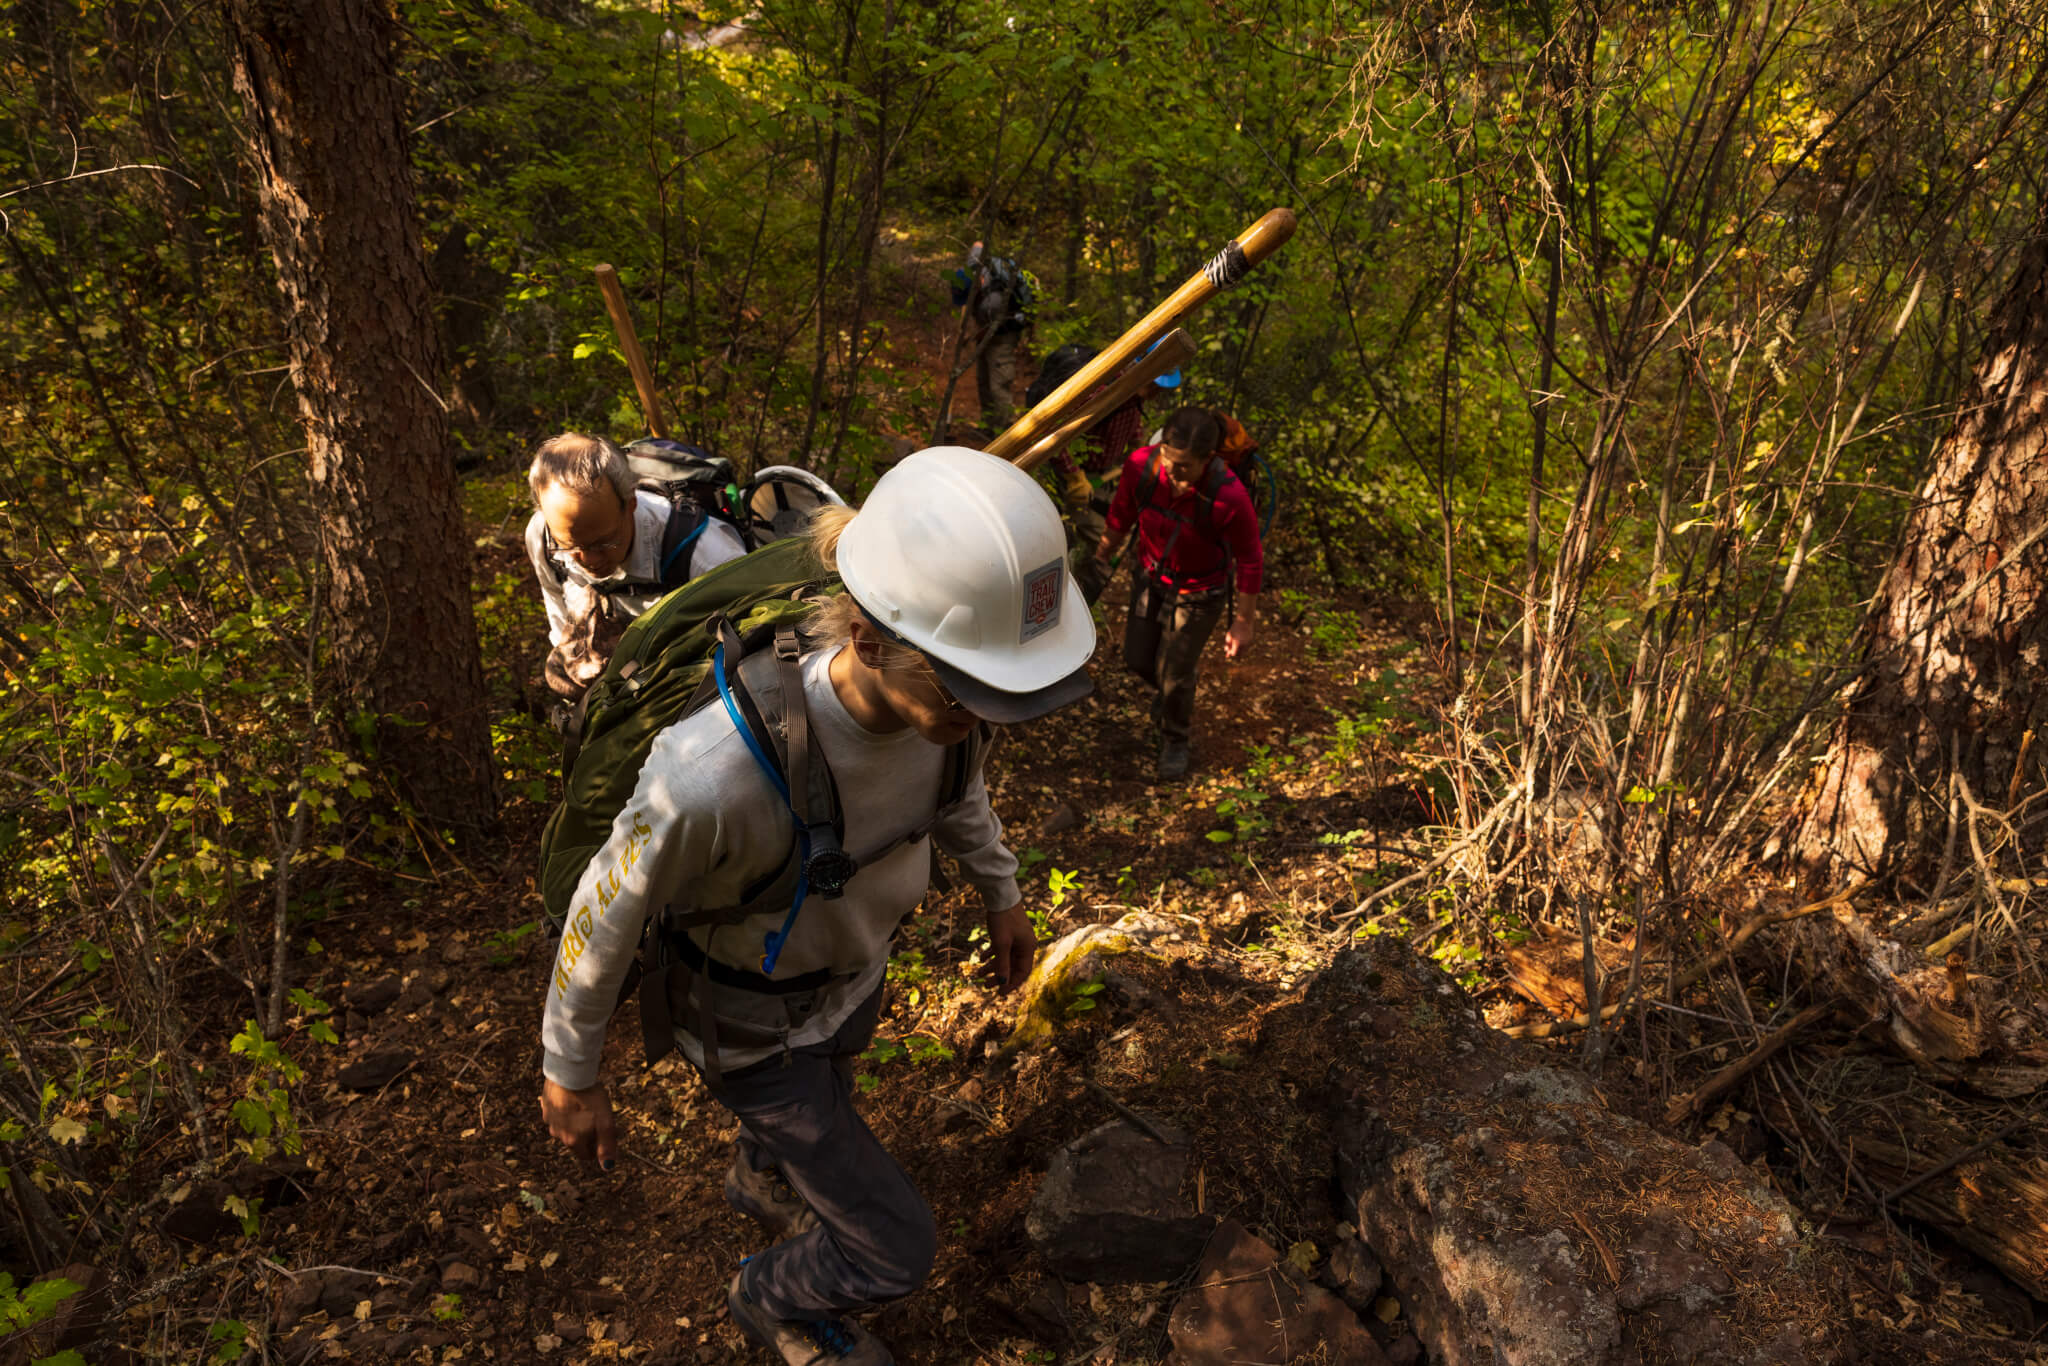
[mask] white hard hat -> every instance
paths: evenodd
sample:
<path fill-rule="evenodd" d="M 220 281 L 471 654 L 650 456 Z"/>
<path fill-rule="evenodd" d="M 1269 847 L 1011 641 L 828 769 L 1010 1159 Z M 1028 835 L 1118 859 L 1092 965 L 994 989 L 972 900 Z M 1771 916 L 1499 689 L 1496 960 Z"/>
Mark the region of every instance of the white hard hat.
<path fill-rule="evenodd" d="M 1015 465 L 987 453 L 960 447 L 936 447 L 907 456 L 882 476 L 837 543 L 837 564 L 846 589 L 884 633 L 924 653 L 953 696 L 971 712 L 995 723 L 1030 719 L 1085 696 L 1092 687 L 1083 668 L 1095 648 L 1095 630 L 1087 603 L 1068 572 L 1066 539 L 1057 509 L 1037 481 Z"/>

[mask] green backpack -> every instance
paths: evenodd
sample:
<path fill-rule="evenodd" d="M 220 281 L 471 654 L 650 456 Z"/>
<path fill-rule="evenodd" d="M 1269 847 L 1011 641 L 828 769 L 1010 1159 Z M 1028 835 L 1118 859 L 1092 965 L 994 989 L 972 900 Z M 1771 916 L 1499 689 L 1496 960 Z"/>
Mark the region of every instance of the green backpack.
<path fill-rule="evenodd" d="M 801 717 L 798 624 L 841 587 L 801 536 L 784 539 L 716 567 L 667 595 L 627 627 L 605 671 L 586 696 L 581 743 L 566 763 L 564 797 L 542 832 L 540 889 L 548 922 L 558 936 L 571 917 L 575 894 L 591 859 L 603 849 L 630 798 L 660 732 L 721 697 L 741 727 L 743 737 L 795 816 L 791 854 L 779 870 L 767 870 L 743 906 L 650 916 L 655 952 L 641 956 L 652 989 L 641 1010 L 649 1062 L 670 1049 L 667 975 L 680 967 L 687 979 L 694 946 L 676 944 L 686 929 L 735 923 L 779 904 L 792 907 L 779 938 L 785 939 L 808 889 L 836 897 L 859 867 L 929 833 L 931 821 L 854 860 L 839 848 L 844 822 L 829 766 L 807 741 L 808 725 Z M 985 726 L 949 750 L 941 781 L 940 813 L 961 800 L 986 755 L 990 734 Z M 716 1057 L 708 992 L 699 992 L 698 1036 Z M 779 945 L 772 944 L 755 989 L 767 989 Z M 621 1000 L 643 982 L 638 969 L 624 983 Z M 724 671 L 713 672 L 722 645 Z M 821 882 L 819 868 L 835 870 Z"/>

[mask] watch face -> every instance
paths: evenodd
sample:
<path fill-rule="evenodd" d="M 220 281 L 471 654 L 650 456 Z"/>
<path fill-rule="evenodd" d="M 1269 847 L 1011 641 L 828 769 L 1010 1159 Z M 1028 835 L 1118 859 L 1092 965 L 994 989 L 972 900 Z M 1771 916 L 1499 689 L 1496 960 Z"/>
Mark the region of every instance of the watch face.
<path fill-rule="evenodd" d="M 813 892 L 826 899 L 834 899 L 842 895 L 847 884 L 858 870 L 858 864 L 851 856 L 840 850 L 825 850 L 814 853 L 805 865 L 805 874 Z"/>

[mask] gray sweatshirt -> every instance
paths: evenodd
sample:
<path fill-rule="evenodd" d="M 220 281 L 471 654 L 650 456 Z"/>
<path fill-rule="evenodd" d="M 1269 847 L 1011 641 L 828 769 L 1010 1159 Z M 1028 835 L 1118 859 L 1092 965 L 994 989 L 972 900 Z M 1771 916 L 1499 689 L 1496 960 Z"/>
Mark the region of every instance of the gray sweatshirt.
<path fill-rule="evenodd" d="M 606 1027 L 647 917 L 666 904 L 703 908 L 738 906 L 743 890 L 781 866 L 794 839 L 792 817 L 717 700 L 658 735 L 631 798 L 580 883 L 550 977 L 542 1030 L 545 1077 L 576 1091 L 596 1085 Z M 820 969 L 844 976 L 825 989 L 812 1015 L 786 1042 L 793 1048 L 829 1038 L 882 978 L 895 926 L 918 906 L 929 884 L 932 842 L 954 857 L 992 912 L 1018 903 L 1017 860 L 1006 845 L 980 775 L 933 829 L 933 840 L 903 845 L 858 873 L 839 900 L 808 897 L 772 975 L 783 980 Z M 835 651 L 820 651 L 804 663 L 804 686 L 813 735 L 832 767 L 845 817 L 844 847 L 853 852 L 876 848 L 924 823 L 939 801 L 944 751 L 909 728 L 885 735 L 866 731 L 849 715 L 830 682 L 827 665 Z M 780 928 L 788 908 L 780 905 L 731 927 L 691 932 L 717 961 L 758 973 L 764 936 Z M 779 1048 L 724 1048 L 719 1049 L 720 1066 L 730 1070 L 776 1054 Z M 679 1027 L 677 1044 L 694 1063 L 703 1061 L 698 1041 Z"/>

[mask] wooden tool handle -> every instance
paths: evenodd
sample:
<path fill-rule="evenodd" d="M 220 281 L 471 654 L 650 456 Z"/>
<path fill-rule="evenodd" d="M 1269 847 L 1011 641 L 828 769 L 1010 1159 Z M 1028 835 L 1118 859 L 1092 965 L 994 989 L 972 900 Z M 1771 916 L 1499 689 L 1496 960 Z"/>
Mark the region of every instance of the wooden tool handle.
<path fill-rule="evenodd" d="M 1182 317 L 1236 282 L 1290 239 L 1297 221 L 1290 209 L 1278 208 L 1269 211 L 1173 292 L 1171 296 L 994 440 L 986 450 L 1008 460 L 1033 447 L 1059 421 L 1060 415 L 1106 377 L 1139 353 L 1152 339 L 1178 323 Z"/>
<path fill-rule="evenodd" d="M 1086 402 L 1056 429 L 1016 457 L 1014 463 L 1028 471 L 1035 469 L 1068 442 L 1099 421 L 1161 375 L 1184 364 L 1193 358 L 1196 348 L 1186 331 L 1175 329 L 1162 338 L 1159 346 L 1122 374 L 1093 399 Z"/>
<path fill-rule="evenodd" d="M 667 437 L 653 375 L 640 345 L 616 271 L 611 264 L 599 264 L 593 268 L 639 396 L 649 435 Z"/>

